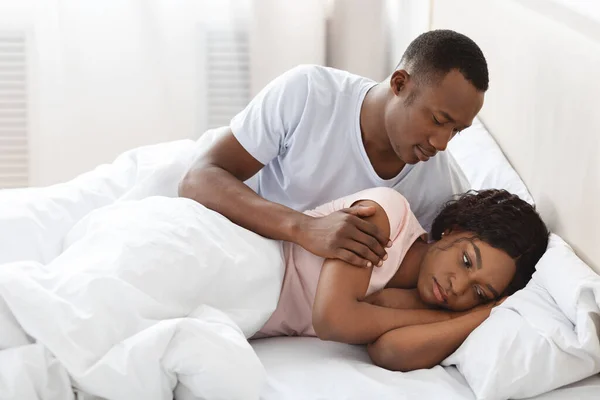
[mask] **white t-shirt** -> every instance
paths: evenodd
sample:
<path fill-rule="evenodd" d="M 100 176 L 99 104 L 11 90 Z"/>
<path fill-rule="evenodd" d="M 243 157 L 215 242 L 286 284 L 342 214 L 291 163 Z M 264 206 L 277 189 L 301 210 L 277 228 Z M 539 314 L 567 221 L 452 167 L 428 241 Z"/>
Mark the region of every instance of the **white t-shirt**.
<path fill-rule="evenodd" d="M 468 190 L 467 180 L 449 152 L 441 152 L 426 162 L 413 165 L 406 165 L 396 177 L 386 180 L 379 177 L 371 165 L 362 141 L 360 126 L 360 110 L 367 91 L 377 82 L 347 72 L 321 66 L 303 65 L 286 72 L 268 84 L 250 103 L 246 108 L 232 119 L 230 126 L 235 137 L 248 152 L 265 166 L 259 173 L 246 183 L 264 199 L 282 204 L 299 211 L 304 211 L 359 191 L 374 187 L 390 187 L 401 193 L 408 201 L 420 224 L 428 231 L 434 218 L 446 201 L 454 194 Z"/>

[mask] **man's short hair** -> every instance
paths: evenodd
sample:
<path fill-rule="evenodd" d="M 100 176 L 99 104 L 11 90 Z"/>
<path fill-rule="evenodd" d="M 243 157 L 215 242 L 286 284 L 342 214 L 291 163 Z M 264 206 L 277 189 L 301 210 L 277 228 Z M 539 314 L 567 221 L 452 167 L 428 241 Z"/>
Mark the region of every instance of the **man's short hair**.
<path fill-rule="evenodd" d="M 464 35 L 451 30 L 434 30 L 422 34 L 412 41 L 404 53 L 398 66 L 405 69 L 419 82 L 430 82 L 436 79 L 441 79 L 450 71 L 456 69 L 479 91 L 484 92 L 488 89 L 489 79 L 486 59 L 478 45 L 472 40 Z"/>

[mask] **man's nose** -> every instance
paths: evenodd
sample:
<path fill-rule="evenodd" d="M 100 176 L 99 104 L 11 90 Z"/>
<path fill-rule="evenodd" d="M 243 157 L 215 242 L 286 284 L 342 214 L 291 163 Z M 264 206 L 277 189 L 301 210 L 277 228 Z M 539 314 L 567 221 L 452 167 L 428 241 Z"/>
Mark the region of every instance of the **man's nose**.
<path fill-rule="evenodd" d="M 452 131 L 448 132 L 445 128 L 444 130 L 440 130 L 433 136 L 429 139 L 429 143 L 437 152 L 441 151 L 445 151 L 452 136 Z"/>

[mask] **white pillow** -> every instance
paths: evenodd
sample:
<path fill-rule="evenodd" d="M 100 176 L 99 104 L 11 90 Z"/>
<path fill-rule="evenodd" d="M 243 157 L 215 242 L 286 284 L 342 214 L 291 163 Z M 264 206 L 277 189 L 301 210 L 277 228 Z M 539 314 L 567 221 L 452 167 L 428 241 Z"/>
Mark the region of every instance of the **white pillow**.
<path fill-rule="evenodd" d="M 464 376 L 478 399 L 493 399 L 526 398 L 546 392 L 600 372 L 600 341 L 598 337 L 600 326 L 600 278 L 584 262 L 580 260 L 566 243 L 556 235 L 552 235 L 548 250 L 537 265 L 537 270 L 527 287 L 516 293 L 492 311 L 491 316 L 471 334 L 459 349 L 444 361 L 443 365 L 455 365 Z"/>
<path fill-rule="evenodd" d="M 448 148 L 469 181 L 472 188 L 477 190 L 494 188 L 505 189 L 533 205 L 533 199 L 524 183 L 509 162 L 496 142 L 480 120 L 476 118 L 470 128 L 466 129 L 450 141 Z"/>

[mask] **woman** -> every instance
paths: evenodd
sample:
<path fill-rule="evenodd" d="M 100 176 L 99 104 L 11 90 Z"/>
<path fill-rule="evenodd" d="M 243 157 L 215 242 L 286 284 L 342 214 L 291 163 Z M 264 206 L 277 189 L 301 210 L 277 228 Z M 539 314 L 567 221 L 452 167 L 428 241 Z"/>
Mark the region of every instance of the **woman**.
<path fill-rule="evenodd" d="M 322 339 L 354 344 L 368 344 L 368 352 L 374 363 L 385 368 L 404 371 L 435 366 L 456 350 L 471 332 L 489 316 L 492 306 L 505 297 L 524 287 L 534 271 L 535 265 L 546 249 L 549 233 L 544 223 L 531 205 L 502 189 L 468 193 L 447 204 L 434 221 L 432 228 L 432 241 L 428 242 L 424 231 L 411 211 L 404 197 L 392 189 L 374 188 L 334 201 L 309 212 L 313 217 L 322 216 L 357 204 L 377 209 L 370 219 L 393 241 L 382 266 L 362 269 L 335 259 L 324 260 L 291 243 L 284 243 L 287 268 L 277 309 L 255 338 L 283 335 L 317 336 Z"/>

